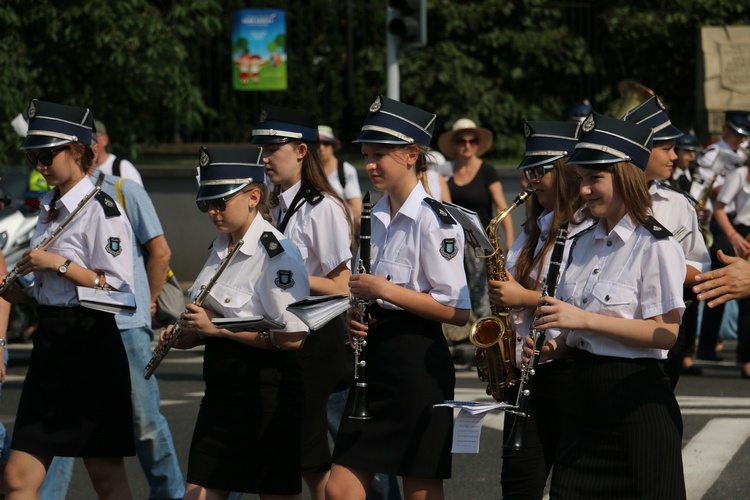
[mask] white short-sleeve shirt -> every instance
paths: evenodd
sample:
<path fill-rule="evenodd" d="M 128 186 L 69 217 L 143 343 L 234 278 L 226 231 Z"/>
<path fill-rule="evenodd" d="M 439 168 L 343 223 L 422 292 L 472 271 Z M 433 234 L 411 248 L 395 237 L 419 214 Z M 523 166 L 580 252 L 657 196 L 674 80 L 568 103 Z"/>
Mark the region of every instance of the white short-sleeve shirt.
<path fill-rule="evenodd" d="M 142 186 L 143 186 L 142 177 L 134 165 L 129 161 L 123 158 L 120 163 L 120 172 L 119 177 L 130 179 Z M 113 154 L 110 154 L 105 162 L 98 166 L 98 170 L 102 171 L 107 175 L 114 175 L 113 170 L 114 161 L 117 157 Z"/>
<path fill-rule="evenodd" d="M 736 169 L 727 174 L 726 179 L 717 197 L 717 200 L 727 205 L 734 204 L 736 210 L 733 224 L 740 224 L 750 226 L 750 184 L 747 180 L 748 176 L 748 167 L 744 166 Z"/>
<path fill-rule="evenodd" d="M 107 196 L 103 203 L 113 203 L 119 210 L 120 216 L 106 216 L 102 202 L 95 198 L 86 205 L 46 249 L 92 271 L 104 273 L 106 281 L 113 289 L 132 293 L 134 289 L 132 228 L 123 210 L 115 200 Z M 50 191 L 42 200 L 38 223 L 30 244 L 32 248 L 52 233 L 93 189 L 95 184 L 86 176 L 55 203 L 59 211 L 56 220 L 49 222 L 45 222 L 55 190 Z M 35 284 L 31 289 L 31 294 L 40 304 L 58 306 L 78 306 L 75 284 L 66 278 L 57 276 L 56 270 L 51 272 L 34 272 Z"/>
<path fill-rule="evenodd" d="M 345 200 L 360 198 L 362 197 L 358 174 L 356 168 L 348 162 L 343 162 L 343 169 L 345 180 L 345 186 L 343 186 L 339 178 L 338 168 L 334 170 L 331 174 L 327 175 L 329 181 L 335 192 Z"/>
<path fill-rule="evenodd" d="M 581 309 L 599 314 L 630 319 L 646 319 L 678 309 L 681 315 L 684 310 L 683 285 L 685 277 L 685 259 L 682 250 L 672 237 L 658 239 L 644 227 L 626 214 L 610 232 L 606 234 L 606 223 L 602 218 L 594 230 L 582 234 L 572 253 L 572 257 L 563 274 L 556 297 Z M 590 331 L 570 330 L 567 337 L 567 345 L 601 355 L 629 358 L 647 358 L 666 359 L 667 350 L 630 346 Z"/>
<path fill-rule="evenodd" d="M 438 303 L 461 309 L 470 309 L 470 298 L 463 265 L 464 235 L 462 227 L 458 224 L 449 224 L 442 222 L 431 206 L 425 200 L 428 195 L 422 184 L 418 182 L 396 215 L 391 220 L 390 211 L 390 198 L 387 193 L 373 206 L 371 240 L 372 274 L 383 275 L 392 282 L 408 289 L 430 294 Z M 387 309 L 400 309 L 396 306 L 379 298 L 378 304 Z"/>
<path fill-rule="evenodd" d="M 202 305 L 224 318 L 238 318 L 254 316 L 262 316 L 285 323 L 286 327 L 277 331 L 308 331 L 308 327 L 296 316 L 285 309 L 288 305 L 309 295 L 309 280 L 299 250 L 260 215 L 256 215 L 243 239 L 243 245 L 232 261 L 220 276 Z M 228 253 L 230 235 L 222 233 L 214 240 L 210 256 L 188 293 L 191 301 L 197 297 L 203 286 L 207 285 Z M 260 241 L 264 232 L 271 232 L 285 251 L 272 257 Z"/>
<path fill-rule="evenodd" d="M 352 256 L 351 249 L 351 233 L 345 210 L 333 197 L 324 194 L 324 199 L 315 205 L 305 202 L 301 204 L 299 209 L 290 218 L 283 234 L 299 248 L 310 276 L 325 277 L 344 261 L 349 269 Z M 271 214 L 275 225 L 279 225 L 301 187 L 301 181 L 279 195 L 279 206 L 273 209 Z"/>
<path fill-rule="evenodd" d="M 673 234 L 675 239 L 683 250 L 687 264 L 702 272 L 709 271 L 711 264 L 710 255 L 702 236 L 696 212 L 691 202 L 681 193 L 667 187 L 660 181 L 654 181 L 648 188 L 653 200 L 652 210 L 654 218 Z"/>

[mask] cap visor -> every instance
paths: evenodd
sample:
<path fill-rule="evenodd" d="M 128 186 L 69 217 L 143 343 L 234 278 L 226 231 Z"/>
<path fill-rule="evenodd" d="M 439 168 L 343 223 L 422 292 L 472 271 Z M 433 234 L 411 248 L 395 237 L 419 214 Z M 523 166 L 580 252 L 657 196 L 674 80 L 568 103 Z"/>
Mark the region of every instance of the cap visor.
<path fill-rule="evenodd" d="M 230 195 L 238 191 L 247 184 L 226 184 L 224 185 L 217 185 L 201 186 L 196 197 L 196 201 L 214 199 Z"/>
<path fill-rule="evenodd" d="M 251 143 L 256 144 L 279 144 L 291 141 L 292 139 L 288 137 L 277 136 L 265 135 L 257 135 L 252 137 Z"/>
<path fill-rule="evenodd" d="M 396 144 L 406 145 L 410 143 L 387 133 L 376 131 L 368 130 L 361 133 L 359 137 L 351 142 L 356 143 L 373 143 Z"/>
<path fill-rule="evenodd" d="M 520 169 L 530 168 L 542 165 L 550 164 L 564 156 L 559 155 L 557 156 L 551 156 L 547 155 L 543 156 L 539 155 L 532 156 L 524 157 L 520 164 L 517 168 Z"/>
<path fill-rule="evenodd" d="M 569 165 L 594 165 L 601 164 L 601 168 L 606 168 L 608 165 L 620 162 L 630 161 L 632 160 L 626 160 L 602 151 L 587 149 L 576 149 L 566 163 Z"/>
<path fill-rule="evenodd" d="M 732 122 L 730 120 L 729 124 L 733 130 L 735 130 L 738 134 L 747 136 L 750 135 L 750 127 L 744 125 L 740 125 Z"/>
<path fill-rule="evenodd" d="M 19 149 L 23 150 L 30 149 L 36 149 L 56 147 L 57 146 L 70 143 L 71 141 L 48 136 L 33 135 L 35 136 L 27 136 L 23 142 Z"/>
<path fill-rule="evenodd" d="M 665 128 L 655 133 L 653 139 L 654 141 L 658 141 L 675 139 L 680 137 L 685 134 L 674 126 L 670 124 Z"/>

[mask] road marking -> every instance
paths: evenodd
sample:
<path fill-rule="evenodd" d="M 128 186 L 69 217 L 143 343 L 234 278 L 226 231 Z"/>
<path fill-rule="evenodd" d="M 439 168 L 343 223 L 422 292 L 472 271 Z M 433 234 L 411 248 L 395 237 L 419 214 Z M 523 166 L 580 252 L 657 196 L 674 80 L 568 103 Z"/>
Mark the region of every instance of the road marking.
<path fill-rule="evenodd" d="M 682 451 L 686 487 L 688 499 L 701 499 L 716 480 L 738 450 L 750 436 L 750 419 L 731 419 L 717 418 L 709 421 L 690 441 Z"/>

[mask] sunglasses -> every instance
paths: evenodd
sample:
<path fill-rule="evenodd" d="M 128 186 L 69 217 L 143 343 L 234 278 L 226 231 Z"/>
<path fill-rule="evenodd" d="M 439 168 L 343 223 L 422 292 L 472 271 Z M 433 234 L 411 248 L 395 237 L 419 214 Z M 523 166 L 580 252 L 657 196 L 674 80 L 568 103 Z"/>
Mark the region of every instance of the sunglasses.
<path fill-rule="evenodd" d="M 538 166 L 530 168 L 524 169 L 523 172 L 524 176 L 527 181 L 539 180 L 545 176 L 547 172 L 553 169 L 555 167 L 552 165 L 545 165 L 543 166 Z"/>
<path fill-rule="evenodd" d="M 55 156 L 60 152 L 65 150 L 69 148 L 69 146 L 62 146 L 62 147 L 51 149 L 46 149 L 36 153 L 30 150 L 26 151 L 26 156 L 32 167 L 36 167 L 40 163 L 47 167 L 51 166 Z"/>
<path fill-rule="evenodd" d="M 454 140 L 454 144 L 461 146 L 462 145 L 467 144 L 472 146 L 476 146 L 478 143 L 478 139 L 473 138 L 471 139 L 466 139 L 458 138 Z"/>
<path fill-rule="evenodd" d="M 196 204 L 199 210 L 203 213 L 207 213 L 210 208 L 212 207 L 219 211 L 225 211 L 227 207 L 228 202 L 234 198 L 243 191 L 238 192 L 224 197 L 214 199 L 204 200 L 196 200 Z"/>

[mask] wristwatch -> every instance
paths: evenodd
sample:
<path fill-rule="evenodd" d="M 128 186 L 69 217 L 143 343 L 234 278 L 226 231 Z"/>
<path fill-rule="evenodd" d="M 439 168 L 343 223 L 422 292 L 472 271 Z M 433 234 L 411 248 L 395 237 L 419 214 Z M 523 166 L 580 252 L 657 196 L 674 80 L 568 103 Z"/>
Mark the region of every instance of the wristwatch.
<path fill-rule="evenodd" d="M 71 263 L 71 259 L 67 259 L 58 269 L 57 274 L 58 276 L 62 276 L 68 271 L 68 267 Z"/>

